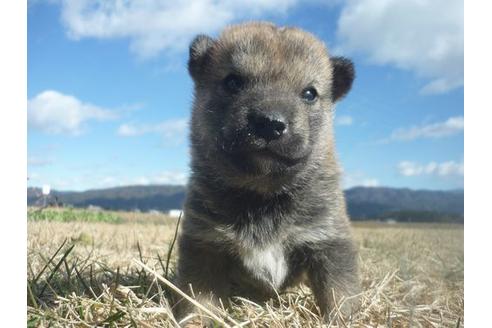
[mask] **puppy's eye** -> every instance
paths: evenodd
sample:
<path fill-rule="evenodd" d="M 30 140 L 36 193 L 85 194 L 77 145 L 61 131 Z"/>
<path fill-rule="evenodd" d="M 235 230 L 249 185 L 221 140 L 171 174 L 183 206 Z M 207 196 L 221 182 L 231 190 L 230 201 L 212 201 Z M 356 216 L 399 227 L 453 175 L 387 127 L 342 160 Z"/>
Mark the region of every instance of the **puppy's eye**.
<path fill-rule="evenodd" d="M 225 89 L 231 93 L 236 93 L 240 91 L 243 86 L 244 83 L 241 77 L 235 74 L 229 74 L 223 81 L 223 82 Z"/>
<path fill-rule="evenodd" d="M 301 94 L 301 98 L 307 102 L 313 102 L 317 99 L 318 95 L 318 94 L 316 90 L 314 87 L 309 87 L 305 89 L 304 89 Z"/>

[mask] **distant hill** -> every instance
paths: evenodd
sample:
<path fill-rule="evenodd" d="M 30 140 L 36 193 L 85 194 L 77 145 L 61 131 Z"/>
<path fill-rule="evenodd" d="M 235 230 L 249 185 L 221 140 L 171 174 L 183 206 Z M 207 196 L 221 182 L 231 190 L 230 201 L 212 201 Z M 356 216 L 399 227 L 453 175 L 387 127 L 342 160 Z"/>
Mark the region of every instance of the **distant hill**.
<path fill-rule="evenodd" d="M 413 190 L 405 188 L 371 187 L 355 187 L 345 191 L 349 215 L 353 218 L 358 219 L 378 218 L 387 217 L 389 213 L 395 213 L 403 211 L 424 212 L 432 212 L 449 215 L 464 216 L 464 190 L 439 191 L 421 190 Z"/>
<path fill-rule="evenodd" d="M 97 206 L 109 210 L 123 210 L 127 211 L 136 210 L 147 211 L 152 210 L 167 211 L 171 209 L 179 209 L 182 207 L 186 190 L 186 186 L 160 185 L 151 185 L 147 186 L 129 186 L 89 190 L 81 192 L 65 191 L 60 191 L 52 190 L 50 197 L 50 201 L 55 201 L 55 197 L 61 203 L 71 205 L 77 207 Z M 41 192 L 41 188 L 28 188 L 27 193 L 27 205 L 34 205 L 40 198 Z"/>
<path fill-rule="evenodd" d="M 349 215 L 353 220 L 376 219 L 393 219 L 399 221 L 445 221 L 462 222 L 464 213 L 464 190 L 443 191 L 415 190 L 400 188 L 378 187 L 355 187 L 345 191 Z M 130 186 L 89 190 L 81 192 L 61 191 L 52 191 L 50 201 L 58 200 L 59 202 L 77 207 L 98 206 L 105 209 L 116 210 L 124 210 L 128 211 L 137 209 L 143 211 L 155 210 L 164 211 L 181 208 L 183 204 L 186 190 L 186 186 L 156 185 L 148 186 Z M 41 188 L 27 188 L 27 205 L 33 205 L 40 200 Z"/>

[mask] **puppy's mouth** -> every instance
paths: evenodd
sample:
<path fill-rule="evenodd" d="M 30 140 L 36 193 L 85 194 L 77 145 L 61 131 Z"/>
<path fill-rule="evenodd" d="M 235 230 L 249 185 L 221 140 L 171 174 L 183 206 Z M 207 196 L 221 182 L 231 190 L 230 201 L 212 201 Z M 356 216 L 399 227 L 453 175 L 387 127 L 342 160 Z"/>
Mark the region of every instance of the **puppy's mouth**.
<path fill-rule="evenodd" d="M 283 155 L 269 149 L 265 148 L 257 151 L 250 152 L 249 155 L 261 161 L 272 161 L 276 162 L 281 163 L 289 167 L 294 166 L 306 160 L 308 156 L 308 154 L 297 156 L 292 157 Z"/>
<path fill-rule="evenodd" d="M 292 140 L 288 143 L 271 142 L 267 142 L 263 139 L 253 138 L 247 133 L 243 135 L 237 134 L 234 138 L 230 139 L 224 138 L 218 146 L 222 154 L 239 169 L 250 174 L 255 173 L 262 174 L 283 171 L 299 167 L 306 162 L 310 154 L 310 150 L 300 147 L 301 140 Z"/>

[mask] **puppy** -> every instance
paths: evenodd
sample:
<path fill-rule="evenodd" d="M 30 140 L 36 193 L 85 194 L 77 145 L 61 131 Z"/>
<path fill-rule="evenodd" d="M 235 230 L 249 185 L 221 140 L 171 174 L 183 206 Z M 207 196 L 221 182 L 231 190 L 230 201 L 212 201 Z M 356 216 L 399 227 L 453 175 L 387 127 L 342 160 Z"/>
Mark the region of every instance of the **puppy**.
<path fill-rule="evenodd" d="M 323 43 L 310 34 L 296 28 L 280 28 L 268 23 L 247 23 L 226 28 L 216 40 L 202 34 L 196 37 L 190 46 L 189 71 L 195 87 L 191 126 L 191 171 L 179 244 L 179 258 L 177 266 L 177 283 L 187 293 L 191 283 L 194 294 L 204 303 L 225 300 L 231 296 L 241 296 L 256 301 L 266 300 L 286 288 L 304 281 L 310 286 L 322 315 L 327 316 L 337 303 L 338 297 L 354 296 L 359 290 L 357 262 L 343 195 L 339 181 L 339 167 L 336 159 L 333 129 L 334 104 L 347 94 L 354 79 L 354 66 L 348 59 L 330 56 Z M 179 317 L 192 310 L 182 301 L 178 307 Z M 355 302 L 346 301 L 342 308 L 343 313 L 350 314 Z"/>

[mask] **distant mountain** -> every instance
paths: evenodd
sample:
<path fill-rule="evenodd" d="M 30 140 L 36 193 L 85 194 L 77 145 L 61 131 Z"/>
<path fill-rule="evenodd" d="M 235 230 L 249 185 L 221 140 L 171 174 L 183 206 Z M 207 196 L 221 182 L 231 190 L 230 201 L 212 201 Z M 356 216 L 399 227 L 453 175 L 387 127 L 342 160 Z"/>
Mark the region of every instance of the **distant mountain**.
<path fill-rule="evenodd" d="M 464 190 L 438 191 L 402 189 L 383 187 L 355 187 L 345 191 L 349 215 L 353 220 L 368 219 L 387 219 L 392 218 L 399 221 L 417 220 L 428 221 L 435 221 L 437 217 L 446 218 L 447 221 L 463 221 L 464 209 Z M 52 191 L 49 200 L 78 207 L 96 206 L 112 210 L 136 210 L 147 211 L 152 210 L 167 211 L 171 209 L 178 209 L 182 207 L 186 191 L 186 186 L 156 185 L 149 186 L 130 186 L 90 190 L 81 192 L 61 191 Z M 27 202 L 29 206 L 40 202 L 41 188 L 27 188 Z"/>
<path fill-rule="evenodd" d="M 441 214 L 446 216 L 463 217 L 464 213 L 464 190 L 437 191 L 425 190 L 413 190 L 405 188 L 371 187 L 355 187 L 345 191 L 349 215 L 354 219 L 380 218 L 387 217 L 392 213 L 397 216 L 398 212 L 416 213 L 418 212 L 423 215 L 430 212 Z"/>
<path fill-rule="evenodd" d="M 65 191 L 59 191 L 53 190 L 50 195 L 49 201 L 67 204 L 77 207 L 97 206 L 109 210 L 124 210 L 128 211 L 137 209 L 143 211 L 155 210 L 166 211 L 173 209 L 179 209 L 182 207 L 186 190 L 186 186 L 160 185 L 150 185 L 148 186 L 129 186 L 89 190 L 81 192 Z M 27 205 L 33 205 L 40 200 L 41 188 L 28 188 L 27 193 Z"/>

